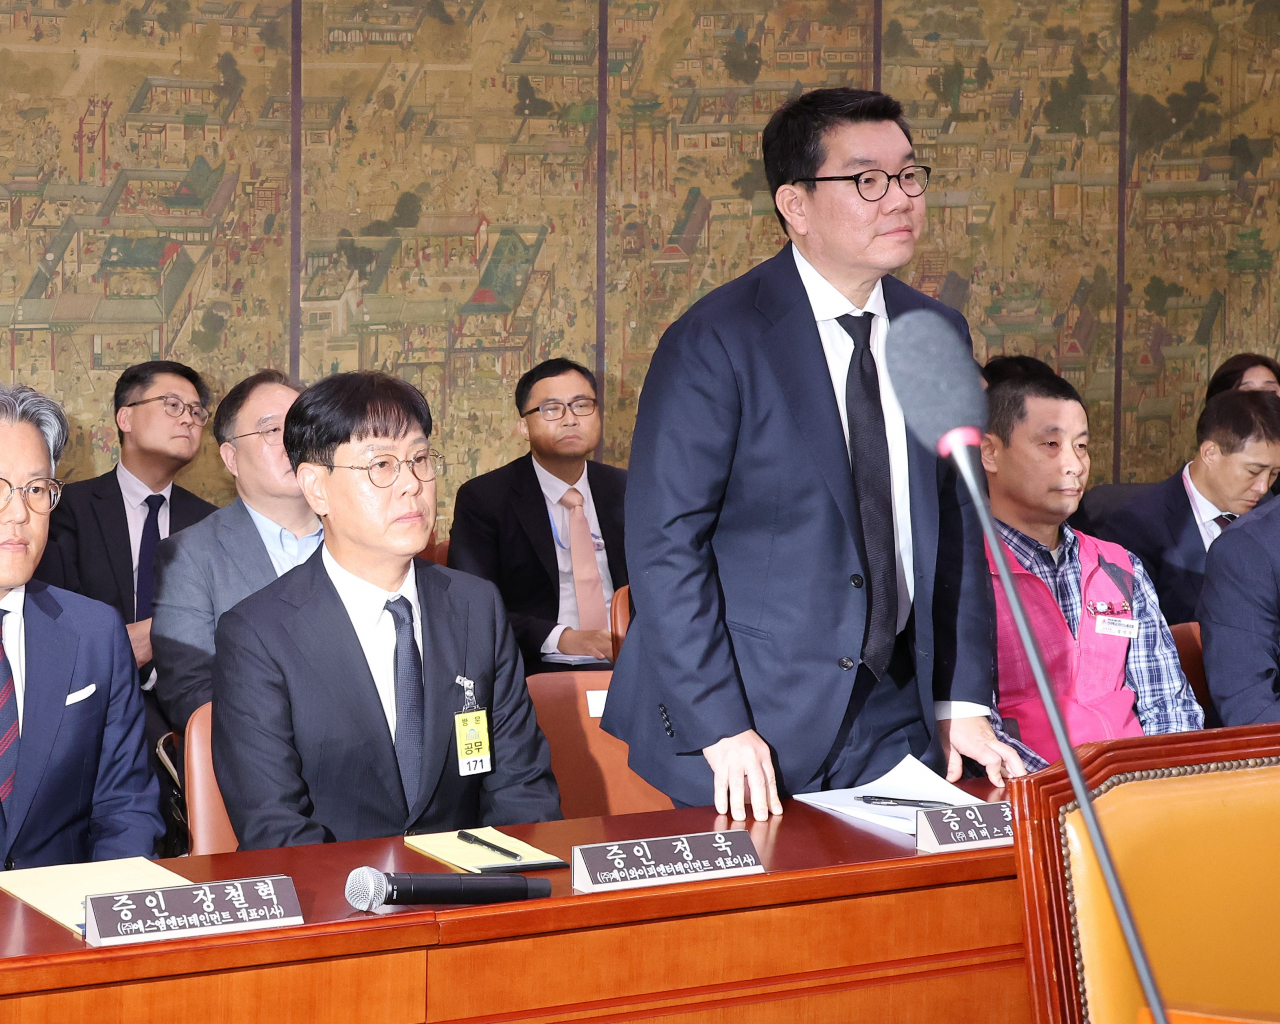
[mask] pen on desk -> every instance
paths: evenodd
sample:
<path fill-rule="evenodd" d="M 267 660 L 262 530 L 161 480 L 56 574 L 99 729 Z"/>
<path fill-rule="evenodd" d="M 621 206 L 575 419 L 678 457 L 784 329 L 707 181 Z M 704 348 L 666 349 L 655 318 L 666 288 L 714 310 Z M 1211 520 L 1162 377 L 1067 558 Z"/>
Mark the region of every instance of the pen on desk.
<path fill-rule="evenodd" d="M 868 804 L 883 806 L 901 806 L 927 810 L 945 808 L 953 805 L 944 801 L 918 800 L 892 798 L 873 796 L 859 796 L 854 798 Z"/>
<path fill-rule="evenodd" d="M 483 847 L 489 850 L 516 861 L 522 861 L 522 856 L 466 831 L 459 831 L 457 835 L 458 839 L 471 844 Z"/>

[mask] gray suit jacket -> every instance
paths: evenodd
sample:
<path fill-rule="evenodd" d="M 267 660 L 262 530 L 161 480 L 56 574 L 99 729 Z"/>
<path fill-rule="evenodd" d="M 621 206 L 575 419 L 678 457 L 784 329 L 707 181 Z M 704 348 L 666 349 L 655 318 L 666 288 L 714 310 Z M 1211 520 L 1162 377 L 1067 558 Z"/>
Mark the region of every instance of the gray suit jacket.
<path fill-rule="evenodd" d="M 157 678 L 155 693 L 172 727 L 181 731 L 192 713 L 211 698 L 216 625 L 224 612 L 278 578 L 266 548 L 245 505 L 238 497 L 234 502 L 159 543 L 155 555 L 155 587 L 152 640 Z"/>

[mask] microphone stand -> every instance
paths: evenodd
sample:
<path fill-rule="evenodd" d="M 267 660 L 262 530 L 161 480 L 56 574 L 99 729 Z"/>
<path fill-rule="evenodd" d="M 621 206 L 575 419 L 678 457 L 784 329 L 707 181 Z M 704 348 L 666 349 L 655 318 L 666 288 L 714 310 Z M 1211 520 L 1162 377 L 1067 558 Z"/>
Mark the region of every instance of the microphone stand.
<path fill-rule="evenodd" d="M 953 460 L 977 509 L 986 541 L 994 560 L 1053 732 L 1082 815 L 1128 949 L 1155 1024 L 1169 1024 L 1164 1005 L 1117 873 L 1094 810 L 1092 798 L 1082 774 L 1019 595 L 1015 588 L 1004 554 L 1004 548 L 978 477 L 980 467 L 974 455 L 981 438 L 976 428 L 961 428 L 947 433 L 938 444 L 940 454 Z"/>

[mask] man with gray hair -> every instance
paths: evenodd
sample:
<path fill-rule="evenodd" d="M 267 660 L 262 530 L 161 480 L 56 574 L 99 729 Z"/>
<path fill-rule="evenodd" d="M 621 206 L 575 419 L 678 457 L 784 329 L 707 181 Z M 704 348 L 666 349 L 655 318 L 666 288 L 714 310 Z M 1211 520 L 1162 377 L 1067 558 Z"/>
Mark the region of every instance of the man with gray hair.
<path fill-rule="evenodd" d="M 48 541 L 49 517 L 61 497 L 62 485 L 53 474 L 69 433 L 66 419 L 58 403 L 29 387 L 0 385 L 0 855 L 5 869 L 151 855 L 163 831 L 157 782 L 149 768 L 144 745 L 144 715 L 130 640 L 120 615 L 108 605 L 32 579 Z"/>

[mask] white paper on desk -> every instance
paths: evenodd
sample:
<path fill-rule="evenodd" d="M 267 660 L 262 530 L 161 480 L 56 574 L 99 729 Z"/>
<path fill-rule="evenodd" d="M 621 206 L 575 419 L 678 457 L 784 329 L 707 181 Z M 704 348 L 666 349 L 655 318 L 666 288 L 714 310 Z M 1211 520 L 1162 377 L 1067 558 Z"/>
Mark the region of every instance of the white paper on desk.
<path fill-rule="evenodd" d="M 0 872 L 0 888 L 82 937 L 85 920 L 84 902 L 87 896 L 169 887 L 190 884 L 187 879 L 143 857 L 133 857 L 106 861 L 48 866 Z"/>
<path fill-rule="evenodd" d="M 913 756 L 908 754 L 888 773 L 876 780 L 858 787 L 797 795 L 798 799 L 814 806 L 912 835 L 916 834 L 916 817 L 918 808 L 867 804 L 860 801 L 857 797 L 874 796 L 910 800 L 940 801 L 953 805 L 969 805 L 983 802 L 948 782 Z"/>

